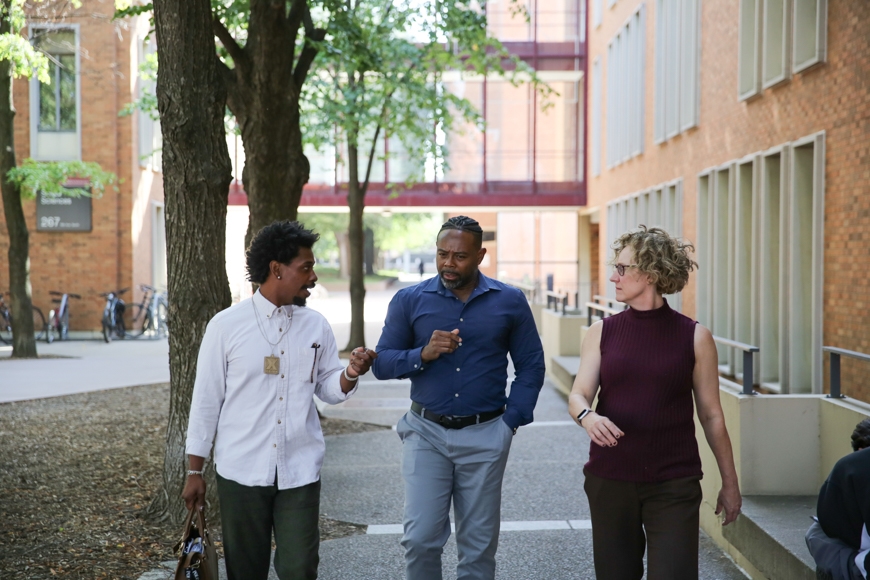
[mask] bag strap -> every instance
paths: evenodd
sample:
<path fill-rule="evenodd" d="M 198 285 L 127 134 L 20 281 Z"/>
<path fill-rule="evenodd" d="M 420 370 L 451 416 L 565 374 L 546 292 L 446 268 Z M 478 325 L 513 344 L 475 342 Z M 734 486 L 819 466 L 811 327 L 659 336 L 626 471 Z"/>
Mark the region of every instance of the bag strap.
<path fill-rule="evenodd" d="M 173 548 L 173 552 L 178 551 L 179 547 L 182 547 L 184 543 L 187 539 L 189 535 L 192 522 L 194 516 L 194 512 L 198 511 L 195 507 L 190 510 L 188 514 L 181 533 L 181 539 L 177 542 Z"/>

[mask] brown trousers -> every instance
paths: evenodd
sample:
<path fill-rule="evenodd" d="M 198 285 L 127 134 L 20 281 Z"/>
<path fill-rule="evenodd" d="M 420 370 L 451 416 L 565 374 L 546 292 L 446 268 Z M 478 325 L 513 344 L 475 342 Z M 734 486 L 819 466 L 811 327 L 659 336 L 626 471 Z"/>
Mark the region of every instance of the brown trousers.
<path fill-rule="evenodd" d="M 644 575 L 643 558 L 647 545 L 648 580 L 698 580 L 699 530 L 699 510 L 702 494 L 699 477 L 684 478 L 655 483 L 635 483 L 598 478 L 584 470 L 586 491 L 590 506 L 592 523 L 594 563 L 597 580 L 638 580 Z"/>

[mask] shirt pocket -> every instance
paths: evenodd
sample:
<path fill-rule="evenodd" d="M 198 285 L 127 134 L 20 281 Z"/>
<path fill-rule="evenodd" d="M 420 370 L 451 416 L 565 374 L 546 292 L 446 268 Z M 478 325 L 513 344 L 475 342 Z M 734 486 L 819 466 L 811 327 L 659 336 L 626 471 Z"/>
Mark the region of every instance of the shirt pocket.
<path fill-rule="evenodd" d="M 297 348 L 297 357 L 298 363 L 297 367 L 298 377 L 300 381 L 306 384 L 312 385 L 317 383 L 318 379 L 319 364 L 324 350 L 321 343 L 314 342 L 304 347 Z"/>

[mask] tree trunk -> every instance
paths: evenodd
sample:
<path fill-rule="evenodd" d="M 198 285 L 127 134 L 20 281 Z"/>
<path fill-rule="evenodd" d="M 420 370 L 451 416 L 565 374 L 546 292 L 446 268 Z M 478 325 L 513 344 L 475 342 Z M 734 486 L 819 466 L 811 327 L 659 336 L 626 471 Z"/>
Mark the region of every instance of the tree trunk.
<path fill-rule="evenodd" d="M 29 236 L 22 206 L 20 188 L 6 178 L 8 171 L 16 166 L 14 138 L 14 124 L 15 111 L 12 99 L 12 87 L 11 64 L 10 60 L 2 60 L 0 64 L 0 187 L 2 194 L 4 212 L 9 238 L 8 260 L 9 268 L 13 338 L 13 348 L 12 357 L 25 358 L 37 357 L 33 323 L 31 289 L 29 274 Z M 4 0 L 0 5 L 0 34 L 10 33 L 11 27 L 8 18 L 10 7 L 10 0 Z"/>
<path fill-rule="evenodd" d="M 218 74 L 218 61 L 215 56 L 210 0 L 154 0 L 154 12 L 159 64 L 157 94 L 163 138 L 163 167 L 166 210 L 168 286 L 170 306 L 170 409 L 165 448 L 163 482 L 149 509 L 150 515 L 179 524 L 185 508 L 180 496 L 186 477 L 187 464 L 185 440 L 199 347 L 208 321 L 217 313 L 230 305 L 231 299 L 226 271 L 225 250 L 227 198 L 231 175 L 231 164 L 227 148 L 224 124 L 226 89 Z M 209 503 L 217 505 L 212 462 L 207 473 Z M 212 520 L 216 522 L 217 510 L 212 509 Z"/>
<path fill-rule="evenodd" d="M 349 351 L 356 347 L 365 345 L 364 305 L 366 292 L 364 282 L 364 235 L 363 218 L 365 191 L 358 181 L 358 146 L 353 137 L 348 139 L 348 154 L 349 176 L 348 191 L 349 225 L 348 229 L 350 257 L 350 287 L 351 309 L 350 338 L 345 350 Z"/>
<path fill-rule="evenodd" d="M 235 47 L 234 69 L 222 71 L 228 87 L 228 106 L 238 122 L 246 155 L 243 182 L 250 212 L 246 246 L 258 230 L 276 220 L 295 220 L 303 189 L 309 178 L 310 164 L 303 151 L 299 103 L 302 82 L 309 66 L 307 57 L 293 68 L 298 55 L 292 45 L 300 30 L 300 17 L 293 11 L 287 11 L 287 2 L 271 0 L 255 0 L 251 2 L 247 42 L 243 48 Z"/>

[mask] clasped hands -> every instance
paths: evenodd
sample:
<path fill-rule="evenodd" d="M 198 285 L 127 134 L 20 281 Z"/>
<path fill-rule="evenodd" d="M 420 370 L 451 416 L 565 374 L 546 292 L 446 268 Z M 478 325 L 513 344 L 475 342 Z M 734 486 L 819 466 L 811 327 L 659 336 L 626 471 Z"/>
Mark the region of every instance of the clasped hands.
<path fill-rule="evenodd" d="M 352 350 L 348 370 L 355 372 L 357 377 L 368 372 L 371 366 L 378 355 L 374 350 L 363 347 L 357 347 Z M 357 378 L 352 375 L 351 376 L 349 371 L 348 374 L 353 378 Z"/>

